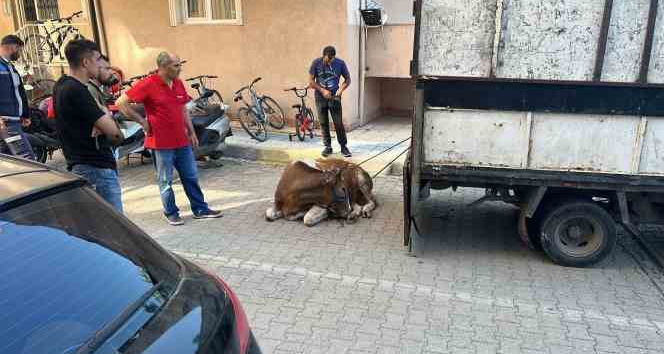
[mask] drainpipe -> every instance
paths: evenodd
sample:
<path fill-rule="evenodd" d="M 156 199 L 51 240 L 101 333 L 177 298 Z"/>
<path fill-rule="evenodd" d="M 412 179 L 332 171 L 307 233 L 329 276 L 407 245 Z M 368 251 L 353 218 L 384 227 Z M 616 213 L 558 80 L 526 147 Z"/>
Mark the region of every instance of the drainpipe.
<path fill-rule="evenodd" d="M 359 113 L 360 125 L 365 124 L 365 79 L 366 74 L 365 70 L 366 66 L 366 38 L 364 34 L 363 28 L 364 22 L 360 12 L 362 9 L 361 0 L 358 3 L 359 27 L 359 36 L 360 40 L 359 47 L 359 92 Z"/>

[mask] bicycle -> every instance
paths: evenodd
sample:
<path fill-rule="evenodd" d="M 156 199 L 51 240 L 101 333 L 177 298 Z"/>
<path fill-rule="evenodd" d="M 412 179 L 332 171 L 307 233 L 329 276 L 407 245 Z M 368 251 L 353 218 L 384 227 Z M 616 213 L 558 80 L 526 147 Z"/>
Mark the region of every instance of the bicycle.
<path fill-rule="evenodd" d="M 268 96 L 261 96 L 257 94 L 253 87 L 258 81 L 263 79 L 259 77 L 252 81 L 250 85 L 243 87 L 235 92 L 234 101 L 237 102 L 242 100 L 246 107 L 241 107 L 238 111 L 240 122 L 244 130 L 253 138 L 259 141 L 263 141 L 267 140 L 267 124 L 276 129 L 282 129 L 285 124 L 285 116 L 281 107 L 277 104 L 275 100 Z M 246 90 L 250 91 L 252 103 L 250 104 L 243 99 L 242 92 Z"/>
<path fill-rule="evenodd" d="M 62 60 L 64 60 L 64 46 L 71 40 L 80 39 L 84 38 L 77 27 L 72 24 L 72 20 L 80 16 L 84 11 L 78 11 L 67 17 L 44 21 L 37 21 L 37 24 L 44 24 L 48 23 L 61 24 L 65 24 L 56 27 L 51 31 L 45 28 L 46 35 L 35 33 L 28 35 L 24 42 L 27 52 L 26 56 L 32 63 L 37 62 L 43 64 L 50 64 L 56 55 Z M 53 38 L 54 34 L 56 38 L 54 42 Z"/>
<path fill-rule="evenodd" d="M 219 76 L 209 75 L 201 75 L 191 78 L 185 79 L 186 82 L 195 82 L 189 85 L 191 88 L 197 91 L 198 98 L 194 99 L 198 108 L 202 108 L 213 105 L 223 105 L 223 100 L 220 94 L 217 90 L 208 88 L 206 84 L 207 79 L 217 79 Z"/>
<path fill-rule="evenodd" d="M 297 112 L 295 118 L 295 129 L 297 137 L 300 141 L 304 141 L 308 133 L 310 139 L 313 139 L 314 135 L 313 131 L 315 127 L 315 121 L 313 112 L 306 104 L 305 98 L 307 97 L 309 87 L 307 87 L 300 89 L 293 87 L 293 88 L 283 90 L 286 92 L 293 91 L 297 97 L 301 99 L 301 104 L 296 104 L 292 106 Z M 293 134 L 289 132 L 289 140 L 292 141 Z"/>

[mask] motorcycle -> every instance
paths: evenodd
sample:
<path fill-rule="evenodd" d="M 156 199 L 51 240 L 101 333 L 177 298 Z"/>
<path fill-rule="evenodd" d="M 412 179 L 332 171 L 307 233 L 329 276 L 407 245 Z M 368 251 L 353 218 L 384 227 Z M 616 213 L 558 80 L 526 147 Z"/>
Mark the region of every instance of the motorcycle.
<path fill-rule="evenodd" d="M 204 159 L 206 156 L 213 160 L 217 160 L 223 156 L 223 152 L 226 147 L 225 139 L 229 136 L 233 135 L 231 129 L 230 120 L 226 113 L 231 107 L 223 103 L 208 105 L 203 103 L 215 93 L 210 91 L 189 102 L 186 107 L 190 115 L 192 122 L 199 144 L 198 148 L 194 150 L 197 160 Z"/>
<path fill-rule="evenodd" d="M 29 118 L 21 118 L 22 129 L 31 145 L 35 158 L 38 162 L 45 163 L 48 157 L 52 160 L 54 152 L 63 147 L 58 137 L 55 126 L 55 120 L 47 118 L 47 108 L 48 102 L 51 98 L 49 97 L 42 101 L 38 107 L 29 107 Z"/>

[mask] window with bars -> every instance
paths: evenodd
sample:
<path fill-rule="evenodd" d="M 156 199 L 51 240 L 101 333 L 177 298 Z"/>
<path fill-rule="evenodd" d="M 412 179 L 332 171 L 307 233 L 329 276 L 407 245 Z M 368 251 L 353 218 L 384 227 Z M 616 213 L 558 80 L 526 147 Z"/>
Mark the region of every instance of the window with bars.
<path fill-rule="evenodd" d="M 23 7 L 24 17 L 26 22 L 34 22 L 38 20 L 42 20 L 56 19 L 60 17 L 58 2 L 58 0 L 23 0 Z"/>
<path fill-rule="evenodd" d="M 241 0 L 182 0 L 182 11 L 184 23 L 202 23 L 206 22 L 215 23 L 241 23 Z"/>

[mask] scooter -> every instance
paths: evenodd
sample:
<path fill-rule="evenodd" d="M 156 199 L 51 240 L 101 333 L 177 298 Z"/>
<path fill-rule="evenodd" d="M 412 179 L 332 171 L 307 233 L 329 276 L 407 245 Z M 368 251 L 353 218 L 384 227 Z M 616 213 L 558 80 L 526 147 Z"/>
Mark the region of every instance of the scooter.
<path fill-rule="evenodd" d="M 115 150 L 116 160 L 119 160 L 127 157 L 133 154 L 140 154 L 141 158 L 150 158 L 151 156 L 150 152 L 144 148 L 145 134 L 143 128 L 140 124 L 129 119 L 120 112 L 118 111 L 116 107 L 111 105 L 109 107 L 113 113 L 113 118 L 117 121 L 121 131 L 125 138 L 119 147 Z M 137 103 L 134 108 L 137 112 L 143 116 L 145 116 L 144 107 Z"/>
<path fill-rule="evenodd" d="M 186 107 L 190 115 L 199 144 L 195 152 L 197 160 L 205 158 L 206 156 L 213 160 L 217 160 L 223 156 L 223 152 L 226 147 L 225 139 L 229 136 L 233 136 L 230 125 L 230 120 L 226 113 L 231 107 L 225 104 L 204 105 L 204 102 L 213 95 L 214 91 L 209 91 L 198 98 L 189 102 Z"/>

